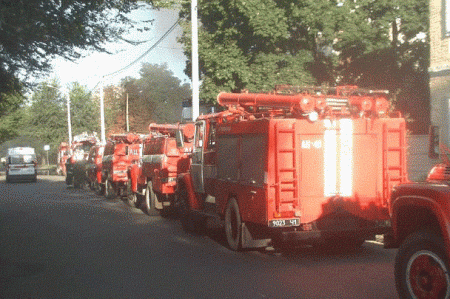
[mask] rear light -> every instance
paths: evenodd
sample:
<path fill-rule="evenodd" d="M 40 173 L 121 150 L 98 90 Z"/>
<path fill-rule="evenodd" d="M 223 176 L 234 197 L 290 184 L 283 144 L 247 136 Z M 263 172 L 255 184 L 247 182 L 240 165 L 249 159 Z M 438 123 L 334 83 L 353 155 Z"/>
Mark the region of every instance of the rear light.
<path fill-rule="evenodd" d="M 389 108 L 389 103 L 387 99 L 383 98 L 380 97 L 375 100 L 375 111 L 379 114 L 385 114 L 388 112 Z"/>
<path fill-rule="evenodd" d="M 326 100 L 322 98 L 317 98 L 315 104 L 315 108 L 320 111 L 324 110 L 326 108 L 327 104 Z"/>
<path fill-rule="evenodd" d="M 362 101 L 361 106 L 361 110 L 366 111 L 370 111 L 372 108 L 373 104 L 371 100 L 370 99 L 366 99 Z"/>
<path fill-rule="evenodd" d="M 444 164 L 441 164 L 434 166 L 429 173 L 427 179 L 427 181 L 446 181 L 450 180 L 450 166 L 448 166 Z"/>
<path fill-rule="evenodd" d="M 313 111 L 315 107 L 315 101 L 313 99 L 306 97 L 302 99 L 300 103 L 300 108 L 301 108 L 303 112 L 307 113 Z"/>

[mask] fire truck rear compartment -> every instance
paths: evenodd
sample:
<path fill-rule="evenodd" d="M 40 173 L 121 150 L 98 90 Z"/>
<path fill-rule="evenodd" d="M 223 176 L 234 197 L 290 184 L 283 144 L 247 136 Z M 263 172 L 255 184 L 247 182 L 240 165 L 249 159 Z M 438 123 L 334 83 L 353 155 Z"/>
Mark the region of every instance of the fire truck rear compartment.
<path fill-rule="evenodd" d="M 278 120 L 272 131 L 270 144 L 275 144 L 277 148 L 270 148 L 265 134 L 222 135 L 218 139 L 217 190 L 220 197 L 237 197 L 243 221 L 248 223 L 250 233 L 259 225 L 267 227 L 263 231 L 270 235 L 272 230 L 280 232 L 283 239 L 300 241 L 331 238 L 335 235 L 367 239 L 376 234 L 385 232 L 388 216 L 386 203 L 387 197 L 385 190 L 403 175 L 403 159 L 399 134 L 401 121 L 391 124 L 392 128 L 386 128 L 386 122 L 367 119 L 350 120 L 322 121 L 314 123 L 308 121 Z M 283 223 L 281 228 L 275 227 L 274 222 Z"/>

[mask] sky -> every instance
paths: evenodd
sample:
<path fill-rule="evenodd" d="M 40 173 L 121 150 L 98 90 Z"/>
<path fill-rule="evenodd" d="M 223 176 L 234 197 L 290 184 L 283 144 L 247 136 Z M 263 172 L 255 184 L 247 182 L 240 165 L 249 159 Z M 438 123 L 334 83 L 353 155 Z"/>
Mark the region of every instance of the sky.
<path fill-rule="evenodd" d="M 178 11 L 169 10 L 163 9 L 159 11 L 147 9 L 135 10 L 131 15 L 133 20 L 145 20 L 154 19 L 153 24 L 149 26 L 150 30 L 142 32 L 135 30 L 125 37 L 130 40 L 143 41 L 149 41 L 136 46 L 124 42 L 108 44 L 107 48 L 112 54 L 92 52 L 75 62 L 68 61 L 61 58 L 55 59 L 53 63 L 53 72 L 44 80 L 47 81 L 55 78 L 59 80 L 62 86 L 66 86 L 73 82 L 78 82 L 91 90 L 100 82 L 101 77 L 117 71 L 127 66 L 138 58 L 148 50 L 153 44 L 159 40 L 176 21 L 178 18 Z M 182 50 L 182 45 L 176 42 L 176 38 L 181 36 L 182 30 L 178 25 L 161 43 L 141 60 L 126 70 L 112 76 L 108 76 L 105 81 L 105 85 L 114 84 L 118 83 L 124 77 L 129 76 L 139 78 L 139 71 L 142 63 L 162 64 L 167 63 L 169 69 L 180 79 L 181 83 L 190 83 L 190 79 L 185 75 L 183 71 L 185 67 L 186 58 Z"/>

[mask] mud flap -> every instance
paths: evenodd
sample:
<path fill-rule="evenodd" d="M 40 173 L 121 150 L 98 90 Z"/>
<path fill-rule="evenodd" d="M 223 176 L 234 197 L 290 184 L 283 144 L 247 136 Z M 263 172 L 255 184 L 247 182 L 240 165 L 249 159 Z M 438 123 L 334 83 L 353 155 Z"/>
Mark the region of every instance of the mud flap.
<path fill-rule="evenodd" d="M 242 248 L 264 248 L 269 246 L 271 242 L 271 239 L 253 239 L 253 237 L 251 233 L 245 223 L 242 223 L 241 228 Z"/>
<path fill-rule="evenodd" d="M 155 208 L 158 210 L 162 210 L 163 208 L 163 203 L 158 200 L 158 198 L 156 198 L 155 201 Z"/>

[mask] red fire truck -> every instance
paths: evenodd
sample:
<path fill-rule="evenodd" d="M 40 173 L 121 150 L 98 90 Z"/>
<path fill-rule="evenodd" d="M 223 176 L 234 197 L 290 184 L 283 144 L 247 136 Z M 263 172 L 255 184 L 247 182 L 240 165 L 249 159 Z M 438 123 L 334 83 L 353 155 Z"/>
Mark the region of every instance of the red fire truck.
<path fill-rule="evenodd" d="M 200 116 L 196 121 L 192 160 L 189 172 L 179 176 L 177 187 L 177 204 L 180 208 L 183 226 L 189 230 L 198 228 L 208 216 L 219 215 L 225 224 L 225 233 L 229 247 L 235 251 L 242 248 L 263 247 L 272 244 L 282 246 L 297 243 L 358 247 L 367 239 L 386 231 L 389 225 L 388 201 L 392 187 L 407 180 L 406 167 L 406 136 L 405 119 L 398 113 L 391 113 L 387 92 L 366 90 L 353 86 L 343 86 L 329 89 L 315 88 L 303 89 L 280 85 L 273 93 L 219 93 L 218 103 L 229 108 L 221 113 Z"/>
<path fill-rule="evenodd" d="M 430 172 L 426 182 L 416 183 L 412 182 L 395 187 L 392 193 L 390 204 L 390 211 L 392 219 L 393 237 L 385 244 L 387 248 L 399 247 L 395 262 L 395 276 L 397 290 L 400 298 L 450 298 L 450 204 L 450 150 L 442 145 L 442 153 L 443 162 L 435 166 Z"/>
<path fill-rule="evenodd" d="M 58 158 L 57 156 L 58 162 L 57 169 L 56 171 L 58 175 L 66 175 L 66 164 L 68 157 L 69 159 L 70 148 L 67 142 L 62 142 L 61 143 L 58 150 Z"/>
<path fill-rule="evenodd" d="M 122 197 L 126 195 L 126 189 L 128 178 L 128 168 L 134 163 L 138 163 L 142 153 L 142 137 L 136 134 L 129 133 L 127 134 L 119 134 L 111 135 L 105 146 L 102 161 L 102 166 L 101 187 L 106 197 L 110 199 L 114 198 L 118 195 Z"/>
<path fill-rule="evenodd" d="M 104 193 L 101 187 L 102 177 L 102 160 L 104 148 L 104 145 L 95 145 L 90 149 L 88 157 L 86 163 L 86 174 L 90 188 L 98 194 Z"/>
<path fill-rule="evenodd" d="M 95 133 L 91 134 L 84 133 L 75 136 L 71 145 L 69 157 L 66 162 L 66 185 L 72 185 L 76 188 L 80 187 L 87 182 L 87 179 L 85 171 L 85 165 L 88 155 L 90 148 L 99 142 L 97 137 Z"/>
<path fill-rule="evenodd" d="M 194 130 L 194 124 L 151 124 L 149 127 L 150 134 L 144 141 L 144 146 L 142 162 L 138 164 L 134 164 L 130 166 L 127 194 L 127 201 L 132 206 L 140 205 L 147 214 L 152 215 L 156 214 L 158 210 L 164 214 L 165 208 L 171 205 L 175 193 L 176 181 L 178 174 L 188 172 L 190 161 L 190 154 L 192 150 L 192 142 Z M 180 136 L 179 141 L 182 141 L 177 143 L 176 134 Z"/>

